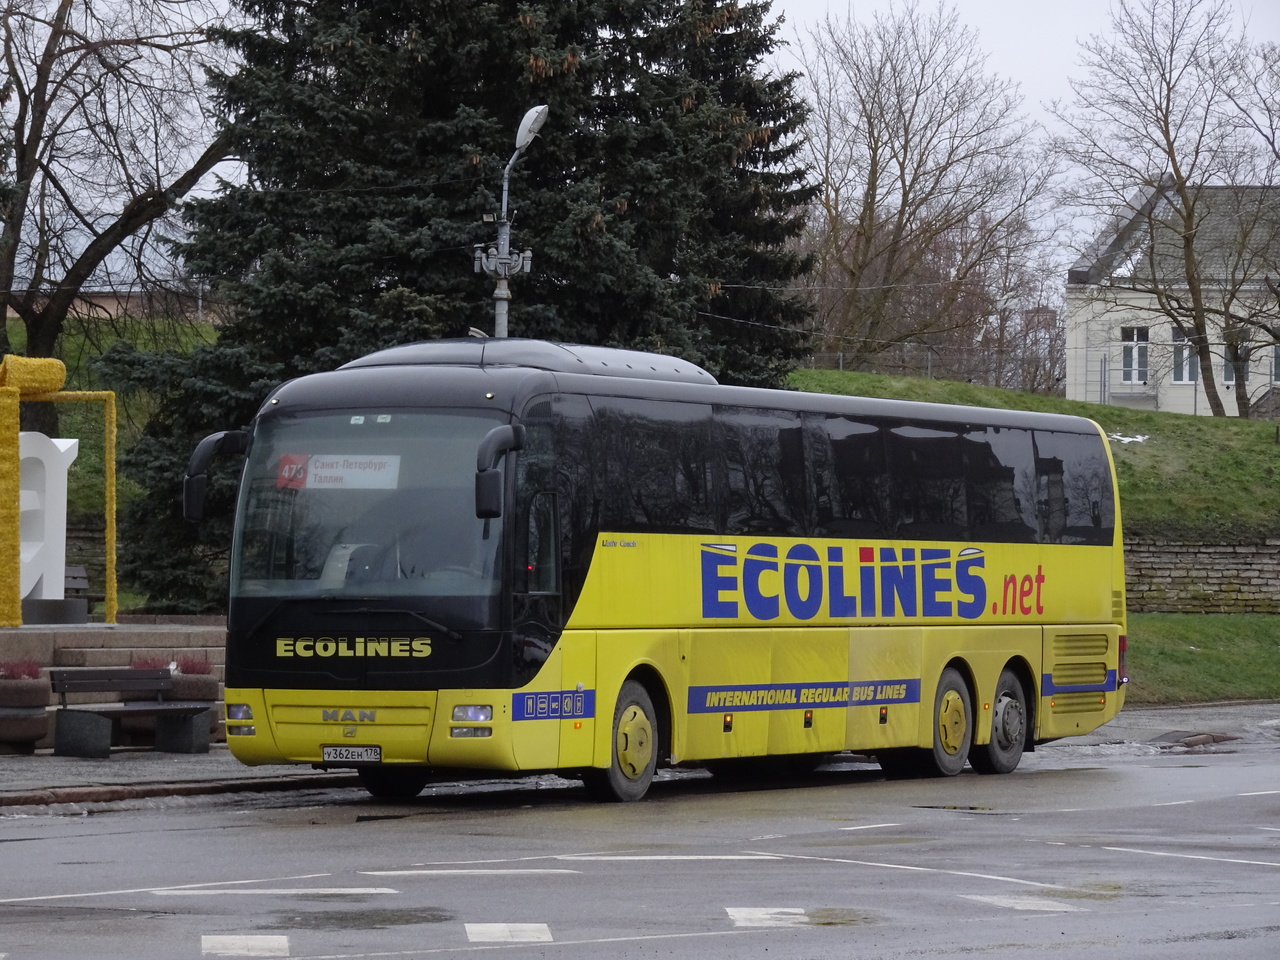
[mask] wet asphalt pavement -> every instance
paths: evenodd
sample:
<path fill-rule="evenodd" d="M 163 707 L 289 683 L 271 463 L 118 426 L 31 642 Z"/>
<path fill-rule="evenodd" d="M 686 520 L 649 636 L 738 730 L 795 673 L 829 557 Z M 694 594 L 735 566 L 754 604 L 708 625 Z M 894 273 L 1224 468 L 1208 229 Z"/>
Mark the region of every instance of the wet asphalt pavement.
<path fill-rule="evenodd" d="M 326 772 L 295 765 L 248 767 L 238 763 L 224 744 L 214 744 L 207 754 L 181 755 L 136 748 L 117 748 L 108 760 L 56 757 L 49 750 L 30 755 L 0 755 L 0 813 L 7 808 L 66 803 L 106 802 L 153 797 L 202 795 L 241 792 L 271 792 L 356 786 L 359 782 L 351 771 Z M 1280 700 L 1210 704 L 1197 706 L 1131 708 L 1093 733 L 1043 746 L 1037 753 L 1039 763 L 1111 746 L 1142 744 L 1153 750 L 1202 748 L 1229 741 L 1266 742 L 1280 740 Z"/>

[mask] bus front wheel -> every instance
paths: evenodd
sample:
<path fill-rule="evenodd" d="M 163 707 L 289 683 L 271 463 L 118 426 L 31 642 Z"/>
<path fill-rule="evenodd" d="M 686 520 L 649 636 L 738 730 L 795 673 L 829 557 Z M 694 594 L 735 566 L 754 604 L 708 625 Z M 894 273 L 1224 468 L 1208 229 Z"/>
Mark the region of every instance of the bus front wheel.
<path fill-rule="evenodd" d="M 992 727 L 989 744 L 975 746 L 970 756 L 970 763 L 975 770 L 984 774 L 1004 774 L 1012 772 L 1017 766 L 1023 753 L 1027 727 L 1027 705 L 1023 687 L 1017 676 L 1011 670 L 1005 669 L 999 678 L 993 703 Z"/>
<path fill-rule="evenodd" d="M 415 767 L 359 767 L 356 772 L 362 787 L 374 798 L 388 800 L 408 800 L 417 796 L 425 786 L 429 777 L 429 771 Z"/>
<path fill-rule="evenodd" d="M 612 760 L 608 769 L 587 771 L 585 782 L 592 795 L 598 800 L 628 802 L 640 800 L 650 787 L 656 768 L 658 736 L 655 711 L 650 696 L 641 684 L 629 679 L 623 684 L 615 707 L 611 743 Z"/>
<path fill-rule="evenodd" d="M 928 757 L 931 761 L 929 773 L 942 776 L 954 776 L 960 773 L 969 757 L 973 736 L 973 718 L 972 701 L 968 687 L 959 671 L 953 667 L 947 667 L 941 674 L 935 696 L 932 751 Z"/>

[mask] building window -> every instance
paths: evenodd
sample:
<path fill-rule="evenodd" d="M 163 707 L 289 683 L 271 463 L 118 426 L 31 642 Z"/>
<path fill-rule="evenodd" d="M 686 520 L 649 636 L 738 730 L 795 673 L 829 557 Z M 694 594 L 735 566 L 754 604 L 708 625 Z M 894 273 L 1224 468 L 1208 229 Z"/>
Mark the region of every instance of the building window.
<path fill-rule="evenodd" d="M 1173 353 L 1173 382 L 1178 383 L 1196 383 L 1198 379 L 1199 357 L 1183 332 L 1175 327 L 1172 331 Z"/>
<path fill-rule="evenodd" d="M 1145 383 L 1148 378 L 1148 355 L 1149 327 L 1121 327 L 1122 349 L 1122 381 L 1129 383 Z"/>
<path fill-rule="evenodd" d="M 1235 383 L 1235 367 L 1230 360 L 1224 359 L 1224 368 L 1223 379 L 1224 383 L 1229 385 Z M 1247 385 L 1249 373 L 1249 358 L 1247 354 L 1242 356 L 1243 366 L 1243 380 Z"/>
<path fill-rule="evenodd" d="M 1271 377 L 1273 381 L 1280 382 L 1280 344 L 1275 344 L 1273 348 L 1272 373 Z"/>

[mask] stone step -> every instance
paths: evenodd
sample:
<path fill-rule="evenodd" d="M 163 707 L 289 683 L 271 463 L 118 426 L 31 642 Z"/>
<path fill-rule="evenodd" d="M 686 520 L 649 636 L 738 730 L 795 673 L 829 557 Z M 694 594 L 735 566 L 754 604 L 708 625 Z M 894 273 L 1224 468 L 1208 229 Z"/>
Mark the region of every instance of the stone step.
<path fill-rule="evenodd" d="M 213 626 L 208 627 L 164 625 L 142 629 L 137 627 L 105 627 L 61 630 L 53 636 L 53 649 L 98 648 L 172 649 L 203 648 L 219 648 L 225 646 L 226 636 L 225 628 Z M 22 628 L 21 638 L 29 642 L 37 639 L 38 628 Z M 0 632 L 0 649 L 4 649 L 8 637 Z"/>
<path fill-rule="evenodd" d="M 54 652 L 54 665 L 61 667 L 90 667 L 129 666 L 138 660 L 160 658 L 168 662 L 176 661 L 182 657 L 193 657 L 207 661 L 213 665 L 215 673 L 221 677 L 225 660 L 225 647 L 133 648 L 112 648 L 63 648 Z"/>

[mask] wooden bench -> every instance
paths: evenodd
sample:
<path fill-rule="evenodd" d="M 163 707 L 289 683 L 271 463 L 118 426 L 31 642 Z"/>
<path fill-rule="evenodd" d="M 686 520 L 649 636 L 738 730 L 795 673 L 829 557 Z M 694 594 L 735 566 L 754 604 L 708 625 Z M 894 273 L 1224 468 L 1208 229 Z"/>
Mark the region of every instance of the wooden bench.
<path fill-rule="evenodd" d="M 204 753 L 209 751 L 210 730 L 215 704 L 210 701 L 174 701 L 165 697 L 174 685 L 169 669 L 107 668 L 53 668 L 48 671 L 53 691 L 58 697 L 54 750 L 55 755 L 108 759 L 117 721 L 125 717 L 151 716 L 156 718 L 155 749 L 175 753 Z M 102 703 L 68 703 L 69 694 L 122 694 L 122 701 Z"/>

